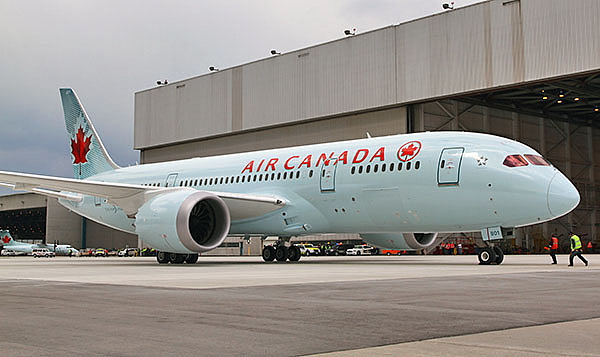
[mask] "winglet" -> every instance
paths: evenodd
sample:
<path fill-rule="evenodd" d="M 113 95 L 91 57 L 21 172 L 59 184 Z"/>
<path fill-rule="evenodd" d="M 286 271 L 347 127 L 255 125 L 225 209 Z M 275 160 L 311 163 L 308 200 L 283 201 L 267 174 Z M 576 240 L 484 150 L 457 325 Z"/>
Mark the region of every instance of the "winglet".
<path fill-rule="evenodd" d="M 92 123 L 73 89 L 69 88 L 61 88 L 60 90 L 65 120 L 66 128 L 70 138 L 70 145 L 75 179 L 82 179 L 107 171 L 113 170 L 119 168 L 110 157 L 103 144 Z"/>

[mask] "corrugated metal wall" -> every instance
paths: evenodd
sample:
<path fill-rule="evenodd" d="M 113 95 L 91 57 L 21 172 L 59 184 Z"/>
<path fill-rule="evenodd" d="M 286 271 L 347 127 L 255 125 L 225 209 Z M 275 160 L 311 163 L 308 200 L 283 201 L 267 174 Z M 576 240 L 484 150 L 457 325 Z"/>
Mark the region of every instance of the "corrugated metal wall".
<path fill-rule="evenodd" d="M 600 19 L 600 0 L 493 0 L 297 51 L 137 93 L 135 97 L 135 147 L 139 149 L 258 128 L 355 112 L 455 95 L 600 69 Z"/>

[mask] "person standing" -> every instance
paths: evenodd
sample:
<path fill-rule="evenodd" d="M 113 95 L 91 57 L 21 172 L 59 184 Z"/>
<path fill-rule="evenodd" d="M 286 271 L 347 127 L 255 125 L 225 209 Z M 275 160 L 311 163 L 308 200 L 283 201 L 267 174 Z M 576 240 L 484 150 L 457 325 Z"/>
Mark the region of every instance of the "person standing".
<path fill-rule="evenodd" d="M 549 249 L 549 253 L 551 257 L 553 262 L 550 264 L 557 264 L 556 254 L 558 250 L 558 239 L 554 233 L 551 237 L 551 239 L 550 243 L 548 247 Z"/>
<path fill-rule="evenodd" d="M 588 261 L 582 256 L 581 252 L 582 248 L 582 244 L 580 239 L 577 235 L 572 232 L 570 234 L 570 244 L 571 250 L 570 259 L 570 263 L 568 266 L 572 267 L 573 265 L 573 260 L 575 256 L 578 256 L 587 267 L 588 265 Z"/>

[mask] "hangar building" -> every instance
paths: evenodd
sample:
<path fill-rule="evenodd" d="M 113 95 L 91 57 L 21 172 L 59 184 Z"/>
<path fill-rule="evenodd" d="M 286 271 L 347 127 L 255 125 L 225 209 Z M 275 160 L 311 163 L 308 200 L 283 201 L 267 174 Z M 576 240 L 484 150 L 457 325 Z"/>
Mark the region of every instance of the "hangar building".
<path fill-rule="evenodd" d="M 581 195 L 581 203 L 573 213 L 552 222 L 516 230 L 515 245 L 539 251 L 551 232 L 565 233 L 571 226 L 584 235 L 584 241 L 592 240 L 599 244 L 600 158 L 593 148 L 600 147 L 600 30 L 600 2 L 593 0 L 491 0 L 453 10 L 267 58 L 135 93 L 134 145 L 141 153 L 141 163 L 147 163 L 365 137 L 367 132 L 373 136 L 437 130 L 455 130 L 485 132 L 518 140 L 539 151 L 575 183 Z M 47 236 L 59 227 L 50 223 L 52 210 L 48 209 Z"/>

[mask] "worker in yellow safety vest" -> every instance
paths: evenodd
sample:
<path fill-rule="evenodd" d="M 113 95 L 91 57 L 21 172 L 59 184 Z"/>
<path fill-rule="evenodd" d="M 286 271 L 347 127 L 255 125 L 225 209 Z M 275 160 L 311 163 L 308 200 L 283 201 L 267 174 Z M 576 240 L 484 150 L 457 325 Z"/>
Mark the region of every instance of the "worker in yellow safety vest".
<path fill-rule="evenodd" d="M 588 265 L 588 261 L 583 257 L 581 253 L 582 249 L 582 244 L 580 239 L 577 235 L 572 232 L 570 234 L 570 240 L 571 252 L 569 261 L 570 261 L 569 265 L 568 266 L 572 267 L 573 265 L 573 260 L 575 256 L 578 256 L 587 267 Z"/>

